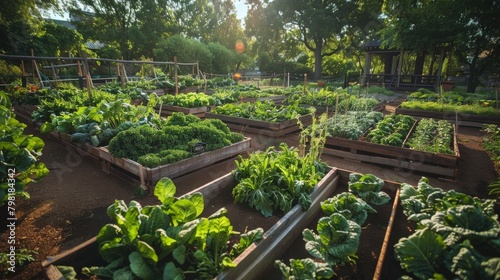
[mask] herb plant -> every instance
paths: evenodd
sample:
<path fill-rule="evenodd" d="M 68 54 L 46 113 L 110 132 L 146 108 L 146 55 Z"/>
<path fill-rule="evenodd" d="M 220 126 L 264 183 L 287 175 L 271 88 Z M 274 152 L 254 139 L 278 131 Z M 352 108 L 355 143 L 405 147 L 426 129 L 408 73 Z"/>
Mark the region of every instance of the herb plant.
<path fill-rule="evenodd" d="M 230 238 L 238 233 L 234 232 L 230 222 L 226 215 L 227 210 L 223 208 L 208 217 L 199 217 L 204 208 L 203 196 L 199 193 L 175 197 L 176 187 L 170 179 L 162 178 L 155 187 L 154 194 L 162 204 L 142 207 L 137 201 L 131 201 L 128 205 L 122 200 L 118 200 L 107 209 L 107 213 L 115 223 L 105 225 L 100 231 L 97 237 L 100 255 L 109 265 L 84 269 L 101 278 L 126 279 L 183 279 L 188 276 L 195 279 L 211 279 L 225 268 L 234 267 L 232 260 L 237 256 L 228 245 Z M 262 237 L 263 230 L 259 228 L 246 234 L 243 238 L 246 247 Z M 238 244 L 238 252 L 242 250 L 242 246 Z"/>

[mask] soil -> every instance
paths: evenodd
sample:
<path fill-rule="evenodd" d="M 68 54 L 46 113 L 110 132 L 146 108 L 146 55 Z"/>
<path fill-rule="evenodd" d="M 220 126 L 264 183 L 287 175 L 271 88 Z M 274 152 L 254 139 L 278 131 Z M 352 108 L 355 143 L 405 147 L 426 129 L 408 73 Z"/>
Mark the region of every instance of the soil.
<path fill-rule="evenodd" d="M 46 143 L 41 160 L 48 166 L 50 173 L 38 183 L 30 185 L 27 190 L 31 197 L 29 200 L 16 199 L 16 248 L 25 248 L 39 252 L 33 255 L 35 261 L 17 269 L 15 274 L 4 274 L 0 269 L 0 278 L 11 279 L 44 279 L 41 262 L 59 253 L 69 249 L 97 235 L 101 227 L 110 221 L 106 214 L 106 208 L 118 199 L 139 201 L 142 205 L 157 204 L 158 200 L 154 196 L 141 193 L 137 185 L 115 175 L 104 172 L 100 165 L 86 157 L 80 156 L 51 135 L 41 134 L 33 123 L 29 125 L 26 131 L 42 138 Z M 453 189 L 483 198 L 487 198 L 487 185 L 498 177 L 498 172 L 481 145 L 483 133 L 479 128 L 467 127 L 459 127 L 457 139 L 459 143 L 460 155 L 457 180 L 453 181 L 427 176 L 430 180 L 431 185 L 445 189 Z M 321 158 L 331 166 L 360 173 L 371 173 L 383 179 L 415 185 L 423 175 L 407 171 L 401 171 L 377 165 L 358 162 L 326 155 Z M 177 187 L 177 195 L 181 195 L 230 172 L 235 166 L 235 157 L 173 180 Z M 281 141 L 293 146 L 298 144 L 297 132 L 277 139 L 255 134 L 245 133 L 245 135 L 252 138 L 251 150 L 263 150 L 272 145 L 277 146 Z M 370 249 L 368 255 L 358 258 L 358 267 L 372 267 L 378 258 L 372 245 L 380 239 L 376 234 L 363 236 L 363 246 Z M 336 271 L 345 279 L 364 279 L 371 278 L 351 266 Z M 9 233 L 3 225 L 0 231 L 0 252 L 7 252 L 8 247 L 7 240 Z M 398 230 L 408 232 L 408 225 L 400 221 L 393 232 L 393 238 L 397 238 Z M 303 240 L 302 244 L 294 246 L 298 251 L 285 253 L 304 258 Z M 365 227 L 381 227 L 377 221 L 368 220 Z M 399 269 L 387 255 L 387 263 L 393 266 L 389 271 Z M 230 219 L 237 219 L 239 215 L 249 215 L 248 212 L 235 214 Z M 249 230 L 263 225 L 248 224 Z M 231 212 L 233 204 L 224 206 Z M 283 261 L 288 262 L 288 255 L 283 255 Z M 387 109 L 390 113 L 392 103 L 388 103 Z"/>

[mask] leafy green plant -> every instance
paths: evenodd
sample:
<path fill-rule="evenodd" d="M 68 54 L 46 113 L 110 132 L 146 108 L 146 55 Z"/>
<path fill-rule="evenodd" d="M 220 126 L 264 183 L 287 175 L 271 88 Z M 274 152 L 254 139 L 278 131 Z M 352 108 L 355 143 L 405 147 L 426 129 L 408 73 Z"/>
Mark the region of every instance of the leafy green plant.
<path fill-rule="evenodd" d="M 49 172 L 45 164 L 39 161 L 43 149 L 45 144 L 41 138 L 30 135 L 24 134 L 25 124 L 18 121 L 15 117 L 10 108 L 11 105 L 9 100 L 4 94 L 1 98 L 2 102 L 0 106 L 0 150 L 1 154 L 0 171 L 0 205 L 6 203 L 10 195 L 20 195 L 29 199 L 29 195 L 25 190 L 26 186 L 32 182 L 36 182 L 46 176 Z"/>
<path fill-rule="evenodd" d="M 192 148 L 195 143 L 202 142 L 206 145 L 205 151 L 213 151 L 218 149 L 243 140 L 243 135 L 239 133 L 231 132 L 225 123 L 217 119 L 206 119 L 202 120 L 194 115 L 187 115 L 176 112 L 154 127 L 150 124 L 144 124 L 132 127 L 126 130 L 118 132 L 115 137 L 110 140 L 108 148 L 111 154 L 116 157 L 122 158 L 126 158 L 137 161 L 141 158 L 140 163 L 150 167 L 159 166 L 155 164 L 170 163 L 193 155 Z"/>
<path fill-rule="evenodd" d="M 384 185 L 384 181 L 377 177 L 372 174 L 368 174 L 350 173 L 349 178 L 348 187 L 349 191 L 360 197 L 365 201 L 372 204 L 379 205 L 385 204 L 389 202 L 391 198 L 387 193 L 381 191 Z"/>
<path fill-rule="evenodd" d="M 462 279 L 494 279 L 500 272 L 498 256 L 500 252 L 499 240 L 500 226 L 497 215 L 494 210 L 494 200 L 481 199 L 451 190 L 447 191 L 430 186 L 427 178 L 423 177 L 419 182 L 416 188 L 407 184 L 401 184 L 400 198 L 403 211 L 408 218 L 418 223 L 416 232 L 409 237 L 401 238 L 395 246 L 396 257 L 405 270 L 420 279 L 428 279 L 434 277 L 442 278 L 456 276 Z"/>
<path fill-rule="evenodd" d="M 346 138 L 350 140 L 357 140 L 364 134 L 372 127 L 383 118 L 383 114 L 381 112 L 371 111 L 350 111 L 343 114 L 336 114 L 328 120 L 327 125 L 328 136 L 335 137 L 339 137 Z"/>
<path fill-rule="evenodd" d="M 355 222 L 359 225 L 362 226 L 365 222 L 368 216 L 368 213 L 377 213 L 377 211 L 362 199 L 357 197 L 353 194 L 348 192 L 344 192 L 339 194 L 320 203 L 322 211 L 327 215 L 331 215 L 334 213 L 338 213 L 343 215 L 347 219 Z"/>
<path fill-rule="evenodd" d="M 356 255 L 358 248 L 361 231 L 361 227 L 356 222 L 348 220 L 342 215 L 338 213 L 333 213 L 331 216 L 320 218 L 317 225 L 317 229 L 318 235 L 308 228 L 304 229 L 303 234 L 304 241 L 306 242 L 306 249 L 310 255 L 316 258 L 324 260 L 328 265 L 332 266 L 349 262 L 355 262 L 357 255 Z"/>
<path fill-rule="evenodd" d="M 453 127 L 451 123 L 445 120 L 437 120 L 429 118 L 424 118 L 419 120 L 414 131 L 410 136 L 406 144 L 411 148 L 416 150 L 447 154 L 454 154 L 452 148 L 453 132 Z"/>
<path fill-rule="evenodd" d="M 395 146 L 402 147 L 404 141 L 406 137 L 410 131 L 415 121 L 413 117 L 406 115 L 399 115 L 391 114 L 385 116 L 382 120 L 377 123 L 375 128 L 370 131 L 366 137 L 368 141 L 379 144 Z"/>
<path fill-rule="evenodd" d="M 401 103 L 400 107 L 406 109 L 443 112 L 471 114 L 474 115 L 497 116 L 500 116 L 500 111 L 490 106 L 486 106 L 478 104 L 466 104 L 464 105 L 448 104 L 437 102 L 429 102 L 418 101 L 412 100 L 414 101 L 406 101 Z"/>
<path fill-rule="evenodd" d="M 279 152 L 274 146 L 269 147 L 265 152 L 255 152 L 251 154 L 246 158 L 239 156 L 236 162 L 236 169 L 231 172 L 238 184 L 233 188 L 232 194 L 236 202 L 247 203 L 252 207 L 257 209 L 266 217 L 271 216 L 275 210 L 279 209 L 286 213 L 297 203 L 301 205 L 304 209 L 308 209 L 311 203 L 310 194 L 312 190 L 324 175 L 326 170 L 326 164 L 318 162 L 312 164 L 308 161 L 299 155 L 299 151 L 295 148 L 288 147 L 286 143 L 281 143 Z"/>
<path fill-rule="evenodd" d="M 203 93 L 185 93 L 187 94 L 172 95 L 168 94 L 160 97 L 162 100 L 163 104 L 172 106 L 176 106 L 188 108 L 194 108 L 198 107 L 218 105 L 216 100 L 213 96 L 207 95 Z"/>
<path fill-rule="evenodd" d="M 320 262 L 317 262 L 310 258 L 304 259 L 290 259 L 290 266 L 288 266 L 284 263 L 279 260 L 275 260 L 274 266 L 279 268 L 283 275 L 284 279 L 331 279 L 335 274 L 332 268 L 328 264 Z"/>
<path fill-rule="evenodd" d="M 309 113 L 309 109 L 301 107 L 296 104 L 295 105 L 279 106 L 275 105 L 272 101 L 264 100 L 265 101 L 248 102 L 244 102 L 237 104 L 226 104 L 215 108 L 212 112 L 218 114 L 233 116 L 242 118 L 259 120 L 273 122 L 281 122 L 294 119 L 299 115 L 305 115 Z"/>
<path fill-rule="evenodd" d="M 115 223 L 105 225 L 100 231 L 97 237 L 100 255 L 108 264 L 107 266 L 87 268 L 86 273 L 91 272 L 100 278 L 153 279 L 184 279 L 188 274 L 197 279 L 211 279 L 225 268 L 234 267 L 231 256 L 231 249 L 228 242 L 236 233 L 226 215 L 227 210 L 223 208 L 208 217 L 199 217 L 204 208 L 203 197 L 201 193 L 196 193 L 175 197 L 176 188 L 173 182 L 167 178 L 162 178 L 155 187 L 154 194 L 162 204 L 142 207 L 137 201 L 131 201 L 128 205 L 122 200 L 118 200 L 107 209 L 107 213 Z M 248 245 L 261 238 L 263 233 L 263 229 L 257 229 L 253 232 L 246 233 L 243 244 Z M 242 245 L 238 245 L 238 251 L 242 251 Z"/>

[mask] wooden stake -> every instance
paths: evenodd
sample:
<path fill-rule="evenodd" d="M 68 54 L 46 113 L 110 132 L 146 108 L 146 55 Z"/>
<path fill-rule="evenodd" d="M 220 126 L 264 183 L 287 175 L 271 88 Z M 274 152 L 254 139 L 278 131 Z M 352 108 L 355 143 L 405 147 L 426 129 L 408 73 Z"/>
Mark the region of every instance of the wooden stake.
<path fill-rule="evenodd" d="M 35 69 L 40 82 L 40 87 L 43 88 L 44 86 L 42 78 L 37 65 L 35 60 L 33 58 L 32 62 L 34 66 L 34 71 Z M 33 49 L 31 49 L 31 53 L 32 57 L 34 57 L 34 53 Z M 32 74 L 34 75 L 34 73 Z M 34 76 L 32 77 L 34 78 Z"/>
<path fill-rule="evenodd" d="M 303 93 L 305 93 L 307 84 L 307 73 L 305 73 L 304 76 L 304 80 Z"/>
<path fill-rule="evenodd" d="M 178 93 L 178 81 L 177 64 L 177 59 L 175 55 L 174 57 L 174 72 L 175 88 L 175 94 L 177 97 Z"/>
<path fill-rule="evenodd" d="M 58 89 L 58 85 L 57 74 L 55 70 L 55 68 L 52 62 L 51 64 L 51 68 L 53 73 L 55 84 L 56 89 Z"/>
<path fill-rule="evenodd" d="M 25 87 L 27 86 L 27 77 L 24 64 L 24 60 L 21 60 L 21 64 L 22 76 L 22 86 Z"/>
<path fill-rule="evenodd" d="M 91 84 L 91 79 L 89 71 L 88 63 L 87 58 L 87 53 L 85 52 L 83 52 L 84 63 L 85 71 L 86 84 L 88 93 L 89 99 L 92 99 Z"/>

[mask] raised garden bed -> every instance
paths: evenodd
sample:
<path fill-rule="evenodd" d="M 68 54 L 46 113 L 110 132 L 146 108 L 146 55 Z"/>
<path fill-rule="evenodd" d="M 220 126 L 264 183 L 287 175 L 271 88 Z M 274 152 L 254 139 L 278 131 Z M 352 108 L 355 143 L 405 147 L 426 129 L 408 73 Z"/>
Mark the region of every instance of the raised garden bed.
<path fill-rule="evenodd" d="M 28 105 L 15 105 L 13 106 L 14 110 L 14 113 L 18 116 L 30 122 L 34 121 L 33 120 L 31 116 L 34 111 L 38 110 L 38 105 L 32 105 L 26 104 Z"/>
<path fill-rule="evenodd" d="M 213 113 L 207 112 L 205 115 L 206 118 L 210 118 L 219 119 L 226 123 L 229 128 L 233 131 L 242 133 L 245 132 L 255 133 L 260 135 L 264 135 L 272 137 L 279 137 L 294 132 L 299 131 L 300 129 L 298 121 L 294 119 L 281 122 L 272 122 L 256 120 Z M 304 115 L 298 119 L 305 125 L 311 124 L 312 120 L 312 115 Z"/>
<path fill-rule="evenodd" d="M 312 205 L 307 211 L 303 211 L 300 205 L 293 207 L 291 211 L 280 217 L 274 216 L 266 219 L 256 211 L 245 205 L 235 205 L 228 210 L 228 217 L 236 231 L 244 232 L 251 219 L 262 219 L 265 231 L 263 239 L 247 248 L 239 257 L 234 260 L 236 267 L 227 270 L 218 275 L 216 279 L 250 279 L 270 263 L 281 250 L 289 246 L 302 229 L 319 210 L 319 203 L 333 194 L 338 183 L 339 177 L 336 168 L 331 168 L 314 189 L 311 195 L 312 199 Z M 57 266 L 73 266 L 78 273 L 82 267 L 102 265 L 103 261 L 99 254 L 96 238 L 92 238 L 78 246 L 42 262 L 46 277 L 50 280 L 62 278 Z M 229 205 L 234 203 L 230 192 L 236 183 L 233 178 L 232 174 L 229 173 L 189 193 L 199 192 L 203 194 L 206 207 L 202 216 L 208 216 L 220 208 L 215 200 L 222 200 L 222 205 Z M 242 211 L 253 211 L 252 215 L 243 215 L 233 210 L 238 208 Z M 277 221 L 271 224 L 265 220 Z"/>
<path fill-rule="evenodd" d="M 366 221 L 362 227 L 356 262 L 334 267 L 335 279 L 386 279 L 381 277 L 381 273 L 384 263 L 387 259 L 386 254 L 391 248 L 388 247 L 392 230 L 395 225 L 396 214 L 402 216 L 397 210 L 399 206 L 399 183 L 388 181 L 384 181 L 383 191 L 390 195 L 391 199 L 389 203 L 382 205 L 371 205 L 378 213 L 369 213 Z M 295 259 L 312 258 L 305 248 L 305 242 L 300 234 L 287 249 L 285 248 L 279 253 L 278 258 L 287 264 L 290 258 Z M 338 185 L 333 195 L 348 191 L 347 187 L 350 171 L 339 169 L 337 171 L 339 175 Z M 278 268 L 271 265 L 259 273 L 255 279 L 280 279 L 282 276 Z M 306 226 L 307 228 L 316 230 L 316 226 L 319 218 L 327 216 L 321 211 L 312 218 Z"/>
<path fill-rule="evenodd" d="M 123 158 L 117 158 L 111 155 L 106 147 L 95 147 L 89 144 L 76 144 L 72 142 L 69 135 L 56 132 L 51 132 L 52 135 L 60 140 L 65 145 L 76 151 L 79 155 L 86 156 L 92 156 L 95 161 L 99 161 L 102 167 L 105 172 L 122 174 L 124 170 L 131 179 L 137 179 L 138 182 L 145 187 L 149 187 L 153 186 L 163 177 L 175 178 L 215 163 L 242 153 L 250 149 L 251 139 L 247 138 L 240 142 L 232 144 L 214 151 L 201 153 L 174 163 L 151 168 L 145 167 L 138 163 L 132 160 Z"/>
<path fill-rule="evenodd" d="M 105 171 L 110 168 L 114 167 L 118 167 L 134 175 L 139 177 L 141 184 L 149 187 L 153 186 L 163 177 L 175 178 L 215 163 L 242 153 L 249 150 L 251 139 L 246 137 L 243 141 L 218 149 L 214 151 L 201 153 L 174 163 L 160 166 L 153 168 L 147 168 L 132 160 L 123 158 L 116 158 L 110 154 L 106 147 L 99 147 L 100 158 L 104 161 L 103 167 Z"/>
<path fill-rule="evenodd" d="M 405 140 L 402 147 L 391 146 L 373 143 L 361 140 L 350 140 L 339 137 L 327 137 L 324 152 L 326 154 L 355 160 L 363 162 L 378 164 L 382 165 L 410 171 L 415 171 L 448 179 L 455 180 L 460 156 L 456 135 L 456 127 L 454 126 L 452 149 L 455 153 L 452 155 L 442 154 L 415 150 L 405 147 L 406 141 L 415 129 L 415 124 Z"/>
<path fill-rule="evenodd" d="M 400 114 L 409 115 L 420 118 L 429 118 L 442 119 L 452 121 L 456 123 L 456 125 L 461 126 L 477 127 L 481 128 L 485 124 L 495 124 L 500 125 L 500 117 L 481 115 L 470 114 L 466 113 L 444 112 L 430 111 L 410 109 L 400 108 L 402 107 L 398 106 L 395 111 L 396 114 Z"/>

